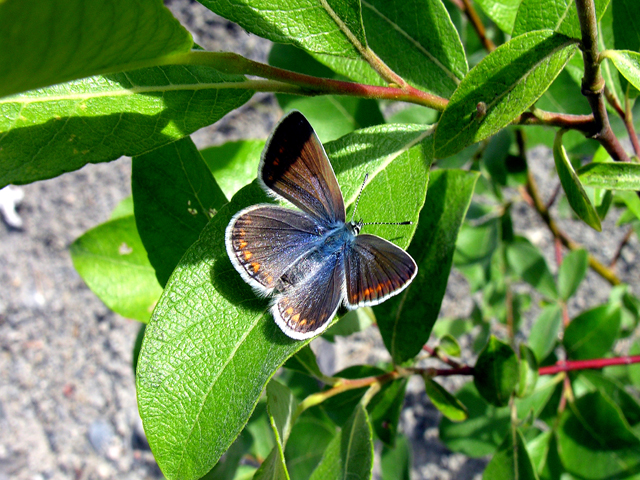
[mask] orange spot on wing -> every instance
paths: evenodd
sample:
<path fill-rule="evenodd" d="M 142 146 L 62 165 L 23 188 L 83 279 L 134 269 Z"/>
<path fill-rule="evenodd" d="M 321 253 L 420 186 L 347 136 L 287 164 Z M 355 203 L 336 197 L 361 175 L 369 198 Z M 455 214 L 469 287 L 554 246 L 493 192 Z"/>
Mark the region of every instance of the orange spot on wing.
<path fill-rule="evenodd" d="M 239 244 L 239 248 L 242 249 L 244 249 L 247 245 L 249 243 L 245 242 L 247 241 L 241 240 Z"/>
<path fill-rule="evenodd" d="M 273 280 L 273 277 L 272 276 L 268 276 L 267 279 L 266 278 L 268 284 L 272 284 Z"/>
<path fill-rule="evenodd" d="M 304 319 L 300 321 L 300 325 L 303 326 L 307 324 L 307 319 Z"/>
<path fill-rule="evenodd" d="M 286 309 L 286 313 L 290 315 L 293 313 L 293 309 L 294 308 L 290 307 Z"/>
<path fill-rule="evenodd" d="M 257 262 L 252 262 L 252 264 L 251 265 L 254 271 L 254 273 L 256 273 L 258 272 L 260 268 L 260 264 Z"/>
<path fill-rule="evenodd" d="M 290 319 L 294 322 L 297 322 L 299 320 L 300 314 L 295 314 L 297 315 L 295 315 Z"/>
<path fill-rule="evenodd" d="M 247 250 L 245 251 L 244 252 L 244 257 L 246 261 L 249 261 L 252 257 L 253 256 L 251 252 Z"/>

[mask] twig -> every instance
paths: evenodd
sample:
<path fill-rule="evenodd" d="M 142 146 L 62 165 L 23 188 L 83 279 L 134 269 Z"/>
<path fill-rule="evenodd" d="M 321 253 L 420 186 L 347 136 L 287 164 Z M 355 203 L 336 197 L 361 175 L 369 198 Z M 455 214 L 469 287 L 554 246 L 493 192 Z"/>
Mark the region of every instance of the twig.
<path fill-rule="evenodd" d="M 558 182 L 552 194 L 548 200 L 545 205 L 548 210 L 552 207 L 556 200 L 558 195 L 561 190 L 561 184 L 562 183 Z"/>
<path fill-rule="evenodd" d="M 609 265 L 609 268 L 613 269 L 620 257 L 623 249 L 629 241 L 634 231 L 633 227 L 630 227 L 620 243 Z"/>
<path fill-rule="evenodd" d="M 422 349 L 429 353 L 431 357 L 437 358 L 448 365 L 454 368 L 460 368 L 462 365 L 456 361 L 438 351 L 427 345 L 424 345 Z"/>
<path fill-rule="evenodd" d="M 566 361 L 560 361 L 553 365 L 539 368 L 539 375 L 554 375 L 558 373 L 578 370 L 595 369 L 600 369 L 607 366 L 626 365 L 640 363 L 640 355 L 630 356 L 584 360 Z"/>
<path fill-rule="evenodd" d="M 489 52 L 496 50 L 495 44 L 486 36 L 486 31 L 484 26 L 479 16 L 471 4 L 470 0 L 462 0 L 462 4 L 463 6 L 462 10 L 466 15 L 471 23 L 485 49 Z"/>
<path fill-rule="evenodd" d="M 623 121 L 626 128 L 635 153 L 636 155 L 640 155 L 640 144 L 637 137 L 633 123 L 632 114 L 628 97 L 625 100 L 625 109 L 622 108 L 617 97 L 609 88 L 605 86 L 604 95 L 606 99 Z"/>

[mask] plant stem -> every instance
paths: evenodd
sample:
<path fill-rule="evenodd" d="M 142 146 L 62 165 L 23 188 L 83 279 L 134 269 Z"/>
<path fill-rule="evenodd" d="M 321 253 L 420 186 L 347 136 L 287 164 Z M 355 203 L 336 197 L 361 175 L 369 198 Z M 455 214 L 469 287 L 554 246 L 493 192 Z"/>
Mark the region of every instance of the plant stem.
<path fill-rule="evenodd" d="M 555 238 L 559 239 L 565 247 L 571 250 L 576 250 L 584 247 L 571 239 L 568 235 L 561 231 L 555 221 L 551 216 L 549 211 L 544 204 L 539 194 L 536 182 L 531 172 L 529 171 L 527 181 L 526 191 L 522 192 L 523 196 L 538 213 L 549 229 Z M 613 271 L 598 261 L 593 255 L 589 253 L 588 259 L 590 267 L 597 273 L 611 284 L 616 285 L 621 284 L 620 280 Z"/>
<path fill-rule="evenodd" d="M 629 162 L 629 158 L 611 129 L 606 109 L 604 95 L 605 83 L 600 70 L 600 61 L 597 43 L 597 23 L 594 0 L 575 0 L 581 31 L 581 46 L 583 54 L 584 68 L 584 75 L 581 89 L 582 93 L 587 99 L 591 107 L 594 117 L 594 129 L 588 136 L 599 141 L 608 152 L 614 160 Z"/>
<path fill-rule="evenodd" d="M 633 227 L 630 227 L 620 243 L 610 263 L 609 268 L 614 268 L 621 255 L 623 249 L 629 241 L 634 231 Z"/>
<path fill-rule="evenodd" d="M 460 368 L 461 364 L 452 359 L 427 345 L 424 345 L 422 349 L 429 353 L 431 357 L 437 358 L 446 364 L 454 368 Z"/>
<path fill-rule="evenodd" d="M 539 375 L 554 375 L 558 373 L 578 370 L 595 369 L 600 369 L 609 366 L 635 364 L 640 363 L 640 355 L 629 356 L 610 358 L 605 358 L 585 360 L 564 361 L 560 361 L 553 365 L 539 368 Z"/>
<path fill-rule="evenodd" d="M 464 12 L 471 23 L 485 49 L 490 53 L 496 49 L 495 45 L 486 35 L 486 31 L 484 26 L 479 16 L 473 7 L 470 0 L 462 0 L 461 2 L 463 7 L 462 10 Z M 458 7 L 461 6 L 457 3 Z"/>

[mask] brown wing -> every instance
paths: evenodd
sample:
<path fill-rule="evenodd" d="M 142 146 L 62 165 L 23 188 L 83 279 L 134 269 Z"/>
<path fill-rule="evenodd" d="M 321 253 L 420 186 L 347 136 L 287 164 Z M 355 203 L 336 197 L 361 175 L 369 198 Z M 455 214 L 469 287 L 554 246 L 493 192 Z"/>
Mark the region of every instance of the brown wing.
<path fill-rule="evenodd" d="M 345 221 L 345 210 L 343 198 L 334 172 L 322 145 L 310 124 L 300 112 L 292 111 L 281 120 L 270 137 L 262 157 L 258 177 L 267 191 L 282 197 L 326 225 Z"/>

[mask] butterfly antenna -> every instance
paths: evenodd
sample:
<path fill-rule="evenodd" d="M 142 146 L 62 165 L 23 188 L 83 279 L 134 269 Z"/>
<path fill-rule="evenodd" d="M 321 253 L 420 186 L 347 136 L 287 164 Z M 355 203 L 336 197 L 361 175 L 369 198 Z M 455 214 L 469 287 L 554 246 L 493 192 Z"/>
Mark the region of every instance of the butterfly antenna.
<path fill-rule="evenodd" d="M 404 221 L 402 222 L 376 222 L 364 223 L 361 225 L 411 225 L 414 223 L 411 221 Z"/>
<path fill-rule="evenodd" d="M 353 212 L 351 221 L 353 222 L 355 218 L 355 214 L 357 210 L 358 204 L 364 188 L 368 178 L 368 173 L 366 173 L 362 184 L 357 198 Z"/>

